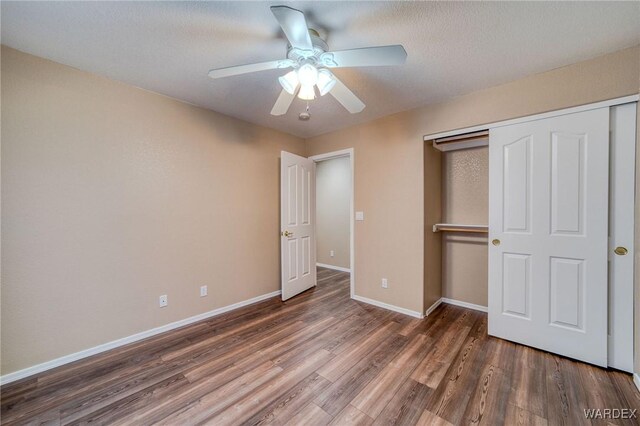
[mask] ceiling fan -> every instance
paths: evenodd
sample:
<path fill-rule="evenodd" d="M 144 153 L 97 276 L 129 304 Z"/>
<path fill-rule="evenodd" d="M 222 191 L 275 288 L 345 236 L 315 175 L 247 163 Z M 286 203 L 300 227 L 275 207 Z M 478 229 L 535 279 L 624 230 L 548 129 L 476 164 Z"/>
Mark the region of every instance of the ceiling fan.
<path fill-rule="evenodd" d="M 316 98 L 316 86 L 320 97 L 329 93 L 352 114 L 361 112 L 366 105 L 332 73 L 329 69 L 345 67 L 401 65 L 405 63 L 407 55 L 402 45 L 383 46 L 335 51 L 329 51 L 327 44 L 314 29 L 309 29 L 303 12 L 286 6 L 272 6 L 271 10 L 288 40 L 286 59 L 230 67 L 211 70 L 208 75 L 213 79 L 273 69 L 293 69 L 278 79 L 283 89 L 270 112 L 273 116 L 286 114 L 297 93 L 298 98 L 309 101 Z"/>

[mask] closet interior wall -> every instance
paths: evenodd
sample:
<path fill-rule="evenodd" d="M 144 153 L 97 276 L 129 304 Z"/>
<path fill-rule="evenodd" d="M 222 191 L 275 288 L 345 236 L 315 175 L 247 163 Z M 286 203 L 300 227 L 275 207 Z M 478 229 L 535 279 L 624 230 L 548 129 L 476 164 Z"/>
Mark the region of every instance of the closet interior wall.
<path fill-rule="evenodd" d="M 488 225 L 489 158 L 487 145 L 482 147 L 442 152 L 442 223 Z M 475 233 L 441 232 L 442 244 L 442 297 L 486 307 L 488 303 L 488 259 L 487 234 Z"/>

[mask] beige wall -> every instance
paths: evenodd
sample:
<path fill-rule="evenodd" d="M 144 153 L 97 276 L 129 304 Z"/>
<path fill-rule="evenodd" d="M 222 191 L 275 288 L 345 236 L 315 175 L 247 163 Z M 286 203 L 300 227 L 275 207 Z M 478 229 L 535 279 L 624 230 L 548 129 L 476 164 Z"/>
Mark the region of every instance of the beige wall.
<path fill-rule="evenodd" d="M 348 156 L 319 162 L 316 165 L 316 249 L 317 262 L 329 265 L 346 268 L 350 268 L 350 209 L 351 187 L 351 161 Z M 329 255 L 332 250 L 335 256 Z"/>
<path fill-rule="evenodd" d="M 443 155 L 443 173 L 442 177 L 443 195 L 442 209 L 443 222 L 448 223 L 488 225 L 488 176 L 489 172 L 488 147 L 445 152 Z M 442 237 L 442 296 L 448 298 L 484 306 L 488 305 L 488 261 L 487 236 L 483 234 L 444 233 Z"/>
<path fill-rule="evenodd" d="M 423 309 L 423 215 L 422 172 L 423 152 L 419 127 L 409 127 L 403 115 L 395 115 L 390 117 L 307 140 L 307 154 L 312 155 L 354 147 L 355 211 L 364 211 L 365 221 L 355 221 L 355 291 L 358 295 L 419 312 Z M 388 289 L 381 288 L 381 278 L 388 278 Z"/>
<path fill-rule="evenodd" d="M 355 210 L 365 211 L 365 222 L 356 222 L 355 237 L 355 260 L 356 294 L 420 312 L 425 306 L 425 228 L 425 189 L 432 190 L 424 185 L 429 170 L 425 170 L 425 157 L 433 155 L 424 149 L 423 136 L 435 133 L 539 113 L 639 93 L 640 48 L 634 47 L 568 66 L 462 96 L 440 104 L 436 104 L 382 118 L 378 120 L 308 139 L 307 150 L 310 155 L 351 147 L 355 147 Z M 380 288 L 380 278 L 387 276 L 391 282 L 387 290 Z"/>
<path fill-rule="evenodd" d="M 17 370 L 220 307 L 280 289 L 279 256 L 279 150 L 305 154 L 304 140 L 243 122 L 222 115 L 3 47 L 1 60 L 2 158 L 2 375 Z M 157 297 L 168 293 L 170 306 L 160 309 Z M 199 286 L 209 285 L 209 297 L 199 298 Z"/>

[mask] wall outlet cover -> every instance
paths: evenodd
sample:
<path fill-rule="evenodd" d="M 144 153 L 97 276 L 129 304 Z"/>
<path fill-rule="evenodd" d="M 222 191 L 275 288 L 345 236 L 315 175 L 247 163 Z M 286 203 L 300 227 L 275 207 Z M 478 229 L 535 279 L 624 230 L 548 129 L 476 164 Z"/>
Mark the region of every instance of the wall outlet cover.
<path fill-rule="evenodd" d="M 161 295 L 159 298 L 159 307 L 166 307 L 168 304 L 168 296 L 166 295 Z"/>
<path fill-rule="evenodd" d="M 362 211 L 357 211 L 355 214 L 355 219 L 358 221 L 363 221 L 364 219 L 364 212 Z"/>
<path fill-rule="evenodd" d="M 200 287 L 200 296 L 203 297 L 207 296 L 208 294 L 208 287 L 205 285 Z"/>
<path fill-rule="evenodd" d="M 382 278 L 382 282 L 381 284 L 382 288 L 388 288 L 388 280 L 386 278 Z"/>

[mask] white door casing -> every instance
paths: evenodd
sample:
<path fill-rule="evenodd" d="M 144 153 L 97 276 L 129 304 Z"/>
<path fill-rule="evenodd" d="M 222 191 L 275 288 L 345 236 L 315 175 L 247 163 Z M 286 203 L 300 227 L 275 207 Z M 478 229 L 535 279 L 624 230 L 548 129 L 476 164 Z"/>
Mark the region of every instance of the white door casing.
<path fill-rule="evenodd" d="M 355 192 L 354 183 L 355 170 L 354 167 L 354 149 L 352 148 L 345 149 L 316 155 L 308 157 L 316 163 L 321 161 L 344 157 L 349 157 L 350 161 L 350 172 L 351 176 L 350 183 L 350 237 L 349 241 L 350 249 L 350 297 L 354 299 L 355 293 L 355 245 L 354 230 L 355 226 L 354 197 Z"/>
<path fill-rule="evenodd" d="M 608 365 L 617 369 L 633 373 L 633 330 L 634 234 L 635 180 L 636 118 L 637 103 L 628 103 L 622 105 L 612 106 L 610 110 L 610 197 L 609 246 L 609 292 Z M 626 254 L 615 254 L 618 247 L 626 249 Z"/>
<path fill-rule="evenodd" d="M 315 200 L 315 161 L 283 151 L 281 151 L 281 187 L 280 191 L 281 203 L 281 276 L 282 300 L 286 300 L 316 285 Z"/>
<path fill-rule="evenodd" d="M 495 128 L 490 130 L 489 223 L 489 334 L 495 336 L 606 367 L 607 363 L 607 276 L 609 107 Z"/>

